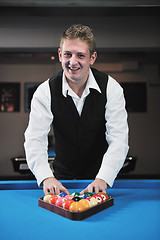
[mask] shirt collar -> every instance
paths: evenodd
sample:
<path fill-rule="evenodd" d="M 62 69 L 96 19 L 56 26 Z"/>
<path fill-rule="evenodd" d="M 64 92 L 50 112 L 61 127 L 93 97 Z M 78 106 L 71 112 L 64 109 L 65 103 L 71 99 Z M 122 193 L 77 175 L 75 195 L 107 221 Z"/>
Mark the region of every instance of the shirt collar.
<path fill-rule="evenodd" d="M 96 90 L 101 93 L 101 91 L 95 79 L 91 70 L 90 68 L 89 71 L 89 75 L 86 86 L 84 91 L 87 91 L 88 93 L 90 92 L 89 89 L 91 88 Z M 62 82 L 62 93 L 66 98 L 67 96 L 68 91 L 70 91 L 70 88 L 67 82 L 64 72 L 63 71 Z"/>

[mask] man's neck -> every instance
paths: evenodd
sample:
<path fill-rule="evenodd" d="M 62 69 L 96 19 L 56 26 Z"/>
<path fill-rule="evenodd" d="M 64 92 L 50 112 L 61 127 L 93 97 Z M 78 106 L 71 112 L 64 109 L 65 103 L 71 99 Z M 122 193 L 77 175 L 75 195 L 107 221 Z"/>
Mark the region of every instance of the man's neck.
<path fill-rule="evenodd" d="M 87 82 L 87 80 L 83 82 L 74 82 L 70 81 L 67 79 L 68 84 L 73 91 L 80 97 L 81 97 L 86 86 Z"/>

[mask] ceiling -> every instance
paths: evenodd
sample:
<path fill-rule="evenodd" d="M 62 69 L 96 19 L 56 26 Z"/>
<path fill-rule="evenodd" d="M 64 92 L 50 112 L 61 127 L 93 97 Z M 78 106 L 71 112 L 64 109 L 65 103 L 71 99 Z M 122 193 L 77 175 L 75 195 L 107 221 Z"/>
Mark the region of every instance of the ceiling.
<path fill-rule="evenodd" d="M 136 15 L 147 16 L 160 16 L 160 0 L 113 0 L 55 0 L 0 0 L 0 16 L 123 16 L 130 15 L 138 16 Z"/>
<path fill-rule="evenodd" d="M 60 7 L 74 6 L 79 7 L 79 6 L 86 7 L 84 6 L 95 7 L 99 6 L 104 7 L 109 7 L 114 6 L 112 7 L 135 6 L 159 6 L 160 4 L 159 0 L 0 0 L 0 6 L 23 6 L 27 7 L 28 6 L 41 6 L 46 7 L 44 6 L 53 7 L 61 6 Z"/>

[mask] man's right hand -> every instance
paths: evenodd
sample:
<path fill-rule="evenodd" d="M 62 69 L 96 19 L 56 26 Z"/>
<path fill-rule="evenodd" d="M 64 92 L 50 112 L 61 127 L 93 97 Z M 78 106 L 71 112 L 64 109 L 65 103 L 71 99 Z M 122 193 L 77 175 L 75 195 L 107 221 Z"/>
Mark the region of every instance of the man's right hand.
<path fill-rule="evenodd" d="M 63 192 L 69 195 L 70 194 L 68 190 L 64 187 L 60 181 L 59 181 L 54 177 L 48 177 L 50 178 L 46 178 L 43 182 L 43 188 L 44 194 L 46 194 L 50 193 L 58 195 L 61 192 Z"/>

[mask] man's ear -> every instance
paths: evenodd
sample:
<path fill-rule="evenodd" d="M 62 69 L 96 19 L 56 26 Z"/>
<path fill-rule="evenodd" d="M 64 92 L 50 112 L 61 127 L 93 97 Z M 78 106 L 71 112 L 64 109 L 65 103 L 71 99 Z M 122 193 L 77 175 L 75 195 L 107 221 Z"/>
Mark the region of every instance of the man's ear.
<path fill-rule="evenodd" d="M 58 48 L 58 54 L 59 60 L 61 63 L 62 57 L 61 50 L 62 49 Z"/>
<path fill-rule="evenodd" d="M 91 56 L 90 61 L 90 65 L 93 65 L 95 63 L 97 56 L 97 52 L 94 52 Z"/>

